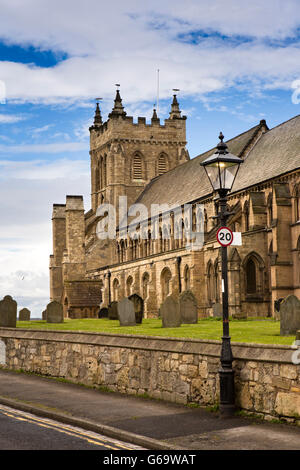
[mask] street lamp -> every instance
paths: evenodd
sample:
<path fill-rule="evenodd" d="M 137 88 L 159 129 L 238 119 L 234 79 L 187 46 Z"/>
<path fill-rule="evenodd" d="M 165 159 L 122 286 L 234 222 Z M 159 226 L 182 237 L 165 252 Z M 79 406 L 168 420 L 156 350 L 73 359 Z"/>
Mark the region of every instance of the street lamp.
<path fill-rule="evenodd" d="M 224 137 L 221 132 L 219 136 L 220 141 L 217 146 L 215 153 L 199 164 L 204 167 L 214 192 L 217 191 L 219 195 L 219 210 L 218 217 L 220 220 L 221 227 L 226 227 L 227 219 L 230 214 L 227 210 L 227 196 L 232 188 L 240 165 L 243 161 L 242 159 L 229 153 L 227 145 L 223 141 Z M 221 249 L 222 259 L 222 296 L 223 318 L 223 332 L 219 374 L 220 382 L 220 412 L 222 416 L 229 416 L 233 414 L 235 409 L 234 382 L 234 372 L 232 368 L 232 363 L 233 359 L 230 340 L 229 331 L 228 296 L 228 277 L 227 254 L 227 246 L 222 245 Z"/>

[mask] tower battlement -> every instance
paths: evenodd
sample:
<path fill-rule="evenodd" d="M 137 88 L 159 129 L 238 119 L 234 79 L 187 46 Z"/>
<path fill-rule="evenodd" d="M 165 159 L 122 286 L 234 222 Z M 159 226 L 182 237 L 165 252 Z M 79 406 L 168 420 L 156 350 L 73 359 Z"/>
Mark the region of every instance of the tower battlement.
<path fill-rule="evenodd" d="M 134 122 L 133 116 L 127 116 L 123 106 L 119 91 L 117 90 L 114 107 L 108 117 L 107 121 L 102 122 L 101 111 L 100 113 L 99 103 L 97 103 L 94 120 L 94 124 L 89 128 L 90 134 L 91 150 L 100 146 L 105 142 L 111 139 L 134 138 L 140 138 L 143 133 L 143 140 L 162 140 L 173 141 L 171 140 L 186 142 L 186 116 L 181 116 L 181 112 L 179 106 L 176 95 L 173 95 L 173 101 L 171 106 L 170 117 L 166 119 L 161 123 L 154 108 L 151 120 L 147 123 L 146 117 L 137 116 L 137 122 Z"/>
<path fill-rule="evenodd" d="M 161 122 L 155 109 L 149 123 L 146 118 L 139 116 L 136 121 L 132 116 L 127 116 L 122 101 L 119 90 L 117 90 L 114 106 L 105 123 L 102 119 L 99 104 L 97 102 L 94 120 L 94 124 L 90 128 L 91 183 L 92 209 L 95 214 L 98 205 L 104 202 L 108 202 L 116 206 L 119 196 L 128 196 L 128 203 L 133 203 L 151 179 L 173 168 L 189 159 L 188 153 L 186 149 L 186 116 L 182 116 L 176 96 L 174 94 L 168 119 Z"/>

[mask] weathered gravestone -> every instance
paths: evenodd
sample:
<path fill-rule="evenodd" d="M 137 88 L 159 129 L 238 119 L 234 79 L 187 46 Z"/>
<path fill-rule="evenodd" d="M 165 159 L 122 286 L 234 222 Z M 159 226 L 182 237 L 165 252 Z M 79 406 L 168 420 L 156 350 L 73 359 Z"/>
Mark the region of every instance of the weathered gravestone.
<path fill-rule="evenodd" d="M 108 318 L 108 308 L 104 307 L 100 309 L 98 316 L 98 318 Z"/>
<path fill-rule="evenodd" d="M 127 298 L 133 303 L 134 307 L 136 322 L 137 324 L 141 324 L 144 313 L 144 302 L 142 298 L 137 294 L 133 294 Z"/>
<path fill-rule="evenodd" d="M 281 302 L 285 299 L 284 298 L 280 298 L 274 301 L 274 316 L 276 320 L 280 320 L 280 306 Z"/>
<path fill-rule="evenodd" d="M 114 301 L 108 306 L 108 318 L 112 320 L 117 320 L 118 318 L 118 307 L 117 309 L 118 302 Z"/>
<path fill-rule="evenodd" d="M 213 317 L 222 317 L 223 313 L 223 311 L 222 304 L 220 303 L 215 303 L 214 305 L 213 303 L 212 309 L 213 313 Z"/>
<path fill-rule="evenodd" d="M 178 299 L 171 294 L 171 295 L 167 296 L 160 308 L 160 311 L 162 319 L 162 327 L 166 328 L 179 327 L 181 324 L 181 318 L 179 304 Z"/>
<path fill-rule="evenodd" d="M 0 326 L 3 327 L 11 327 L 15 328 L 16 327 L 17 315 L 17 302 L 13 300 L 11 296 L 10 297 L 9 295 L 4 297 L 2 301 L 0 301 Z"/>
<path fill-rule="evenodd" d="M 47 305 L 46 314 L 46 319 L 47 323 L 64 323 L 63 307 L 61 303 L 56 301 L 52 301 Z"/>
<path fill-rule="evenodd" d="M 24 308 L 19 311 L 19 321 L 28 321 L 30 320 L 30 316 L 31 312 L 26 308 Z"/>
<path fill-rule="evenodd" d="M 125 298 L 118 302 L 118 315 L 120 323 L 120 326 L 135 326 L 136 324 L 135 312 L 133 302 L 132 302 L 127 298 Z"/>
<path fill-rule="evenodd" d="M 289 335 L 295 335 L 300 328 L 300 301 L 297 297 L 293 295 L 288 295 L 280 304 L 280 335 L 284 336 Z"/>
<path fill-rule="evenodd" d="M 42 320 L 47 320 L 47 312 L 45 309 L 42 313 Z"/>
<path fill-rule="evenodd" d="M 194 324 L 198 322 L 197 303 L 196 299 L 194 295 L 191 291 L 187 290 L 187 291 L 182 292 L 179 297 L 179 302 L 181 321 L 184 324 Z"/>

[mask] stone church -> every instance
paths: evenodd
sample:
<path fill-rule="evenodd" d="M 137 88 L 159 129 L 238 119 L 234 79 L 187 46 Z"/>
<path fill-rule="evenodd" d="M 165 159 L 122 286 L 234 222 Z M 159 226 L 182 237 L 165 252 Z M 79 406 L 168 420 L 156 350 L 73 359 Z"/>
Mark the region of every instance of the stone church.
<path fill-rule="evenodd" d="M 91 209 L 85 213 L 82 195 L 66 195 L 66 204 L 53 204 L 53 253 L 50 257 L 50 299 L 63 302 L 65 318 L 98 317 L 99 309 L 135 293 L 144 299 L 144 317 L 155 317 L 167 295 L 189 290 L 196 296 L 199 317 L 210 316 L 221 307 L 221 272 L 220 247 L 216 240 L 218 204 L 218 197 L 212 190 L 201 162 L 215 152 L 214 148 L 190 160 L 186 146 L 186 116 L 182 116 L 176 95 L 174 95 L 168 119 L 161 123 L 154 109 L 150 124 L 142 116 L 135 121 L 126 114 L 118 89 L 107 121 L 103 122 L 98 102 L 96 106 L 94 124 L 90 127 Z M 226 142 L 230 152 L 244 160 L 228 198 L 228 204 L 231 214 L 227 225 L 234 231 L 242 233 L 242 246 L 228 247 L 229 314 L 235 317 L 258 316 L 275 316 L 274 302 L 292 293 L 300 298 L 300 115 L 270 129 L 263 119 L 255 126 Z M 181 223 L 182 237 L 177 237 L 178 224 L 171 218 L 168 237 L 164 237 L 163 216 L 158 214 L 159 236 L 153 238 L 149 219 L 144 221 L 148 237 L 124 238 L 117 227 L 115 239 L 101 239 L 97 236 L 98 206 L 108 202 L 117 208 L 119 196 L 127 196 L 129 206 L 134 203 L 142 204 L 150 210 L 152 204 L 168 204 L 182 211 L 185 204 L 190 204 L 195 212 L 200 203 L 203 208 L 204 243 L 200 250 L 192 250 L 187 247 L 183 219 Z"/>

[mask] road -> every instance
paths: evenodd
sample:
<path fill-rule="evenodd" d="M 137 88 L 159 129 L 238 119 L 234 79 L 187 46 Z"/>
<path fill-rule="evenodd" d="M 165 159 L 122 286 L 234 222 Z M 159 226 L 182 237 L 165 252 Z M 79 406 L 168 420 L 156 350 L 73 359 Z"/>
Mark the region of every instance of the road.
<path fill-rule="evenodd" d="M 35 416 L 0 404 L 0 450 L 97 450 L 116 451 L 121 450 L 125 451 L 134 450 L 142 450 L 142 448 L 134 445 L 123 442 L 79 428 L 64 424 L 48 419 Z"/>

